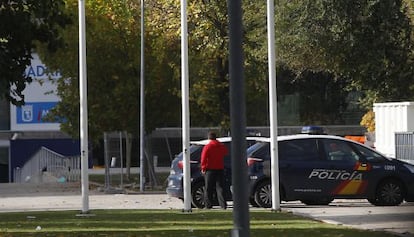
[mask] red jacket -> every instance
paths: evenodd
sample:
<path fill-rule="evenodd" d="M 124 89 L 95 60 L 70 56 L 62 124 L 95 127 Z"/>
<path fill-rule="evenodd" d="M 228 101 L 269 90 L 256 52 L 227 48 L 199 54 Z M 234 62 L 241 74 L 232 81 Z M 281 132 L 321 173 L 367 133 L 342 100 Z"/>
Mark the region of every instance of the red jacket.
<path fill-rule="evenodd" d="M 216 140 L 210 140 L 210 142 L 206 145 L 204 147 L 201 154 L 201 169 L 202 171 L 211 170 L 220 170 L 224 169 L 224 156 L 228 155 L 228 151 L 227 147 L 220 142 Z"/>

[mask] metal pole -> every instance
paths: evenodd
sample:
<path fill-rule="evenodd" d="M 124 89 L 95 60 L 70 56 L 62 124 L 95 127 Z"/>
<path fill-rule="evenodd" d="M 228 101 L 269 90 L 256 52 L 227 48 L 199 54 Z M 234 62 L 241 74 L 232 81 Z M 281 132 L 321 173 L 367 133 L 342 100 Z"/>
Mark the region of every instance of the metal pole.
<path fill-rule="evenodd" d="M 187 16 L 186 10 L 187 6 L 186 0 L 181 0 L 181 71 L 182 93 L 182 130 L 183 152 L 183 159 L 184 163 L 183 170 L 184 178 L 183 176 L 184 200 L 184 212 L 191 212 L 191 194 L 190 171 L 190 159 L 189 148 L 190 144 L 189 140 L 190 134 L 189 135 L 190 125 L 189 102 L 189 86 L 188 55 Z"/>
<path fill-rule="evenodd" d="M 89 191 L 88 168 L 88 125 L 87 102 L 87 82 L 86 59 L 86 43 L 85 16 L 85 4 L 84 0 L 79 0 L 78 8 L 79 12 L 79 73 L 80 101 L 80 129 L 81 151 L 81 180 L 82 202 L 82 213 L 87 214 L 89 211 Z"/>
<path fill-rule="evenodd" d="M 109 191 L 111 182 L 110 181 L 110 170 L 109 166 L 110 166 L 108 150 L 109 150 L 108 133 L 106 132 L 104 132 L 104 150 L 105 150 L 104 154 L 105 174 L 105 191 Z"/>
<path fill-rule="evenodd" d="M 276 79 L 276 74 L 275 51 L 275 35 L 274 6 L 274 0 L 267 0 L 267 11 L 268 47 L 268 56 L 269 78 L 269 103 L 270 107 L 269 112 L 270 120 L 271 154 L 271 174 L 272 196 L 272 211 L 280 211 L 280 205 L 279 182 L 278 147 L 277 138 L 278 134 L 277 127 L 277 102 Z"/>
<path fill-rule="evenodd" d="M 145 177 L 144 173 L 145 163 L 145 109 L 145 52 L 144 47 L 145 49 L 144 40 L 145 40 L 144 35 L 145 30 L 144 13 L 144 0 L 141 0 L 141 53 L 140 76 L 140 190 L 142 193 L 145 189 Z"/>
<path fill-rule="evenodd" d="M 232 165 L 233 203 L 233 215 L 234 227 L 231 233 L 231 237 L 246 237 L 250 236 L 249 217 L 248 194 L 248 184 L 246 153 L 246 141 L 245 137 L 246 125 L 245 99 L 244 82 L 244 66 L 243 68 L 244 59 L 242 45 L 242 17 L 241 0 L 228 0 L 229 30 L 229 61 L 230 91 L 230 108 L 232 141 L 231 154 Z"/>
<path fill-rule="evenodd" d="M 119 136 L 120 141 L 119 139 L 120 158 L 121 173 L 120 178 L 120 188 L 123 189 L 123 142 L 122 131 L 120 131 L 119 134 L 120 138 Z"/>

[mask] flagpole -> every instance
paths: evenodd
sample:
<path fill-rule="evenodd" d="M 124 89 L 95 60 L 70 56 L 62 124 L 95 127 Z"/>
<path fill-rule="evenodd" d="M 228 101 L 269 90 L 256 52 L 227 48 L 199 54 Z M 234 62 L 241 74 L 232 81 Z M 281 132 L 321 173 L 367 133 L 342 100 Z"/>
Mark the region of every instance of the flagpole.
<path fill-rule="evenodd" d="M 144 34 L 145 30 L 144 13 L 144 0 L 141 0 L 141 50 L 140 79 L 140 190 L 142 193 L 145 189 L 145 177 L 144 173 L 145 163 L 145 106 L 145 49 L 144 41 L 145 39 Z"/>
<path fill-rule="evenodd" d="M 191 212 L 191 193 L 190 170 L 190 163 L 189 142 L 190 133 L 189 135 L 190 125 L 189 102 L 189 88 L 188 55 L 187 16 L 187 4 L 186 0 L 181 0 L 181 71 L 182 93 L 182 124 L 183 158 L 184 164 L 183 168 L 184 178 L 183 176 L 184 200 L 184 212 Z"/>
<path fill-rule="evenodd" d="M 279 182 L 278 147 L 277 138 L 278 134 L 277 127 L 277 103 L 276 80 L 276 74 L 275 51 L 275 37 L 274 4 L 274 0 L 267 0 L 267 15 L 268 45 L 269 88 L 269 113 L 270 121 L 271 153 L 271 174 L 272 196 L 272 211 L 280 211 L 280 205 Z"/>
<path fill-rule="evenodd" d="M 88 125 L 87 92 L 87 82 L 86 59 L 86 43 L 85 16 L 85 0 L 79 0 L 78 9 L 79 7 L 79 75 L 80 105 L 80 129 L 81 151 L 81 181 L 82 203 L 82 213 L 85 214 L 89 212 L 89 188 L 88 165 Z"/>

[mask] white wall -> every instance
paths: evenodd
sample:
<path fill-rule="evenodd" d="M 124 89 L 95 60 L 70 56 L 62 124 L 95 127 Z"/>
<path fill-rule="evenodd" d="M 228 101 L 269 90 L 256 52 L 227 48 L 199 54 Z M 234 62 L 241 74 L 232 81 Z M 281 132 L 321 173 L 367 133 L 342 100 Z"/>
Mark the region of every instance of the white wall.
<path fill-rule="evenodd" d="M 375 123 L 376 123 L 375 128 L 376 141 L 375 144 L 376 149 L 382 153 L 390 157 L 395 157 L 395 132 L 410 132 L 414 131 L 414 102 L 395 102 L 391 103 L 374 103 Z"/>

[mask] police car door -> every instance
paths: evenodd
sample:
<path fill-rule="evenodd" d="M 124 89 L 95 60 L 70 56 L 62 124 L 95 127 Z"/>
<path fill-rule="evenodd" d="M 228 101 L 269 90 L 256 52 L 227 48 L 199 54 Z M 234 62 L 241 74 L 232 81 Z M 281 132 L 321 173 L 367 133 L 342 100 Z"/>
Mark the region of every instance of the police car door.
<path fill-rule="evenodd" d="M 313 180 L 308 178 L 309 174 L 314 170 L 314 167 L 319 167 L 323 165 L 320 152 L 318 148 L 317 141 L 315 138 L 309 138 L 305 139 L 294 139 L 282 141 L 279 141 L 279 153 L 280 175 L 280 181 L 285 191 L 286 198 L 289 200 L 293 200 L 308 197 L 320 196 L 321 190 L 320 186 L 318 182 L 313 182 Z"/>
<path fill-rule="evenodd" d="M 309 177 L 311 179 L 317 179 L 325 187 L 327 192 L 326 194 L 338 197 L 343 196 L 354 196 L 356 197 L 364 195 L 367 186 L 368 174 L 368 164 L 364 162 L 349 142 L 337 139 L 321 139 L 322 146 L 325 152 L 326 161 L 324 166 L 319 169 L 313 170 Z"/>

